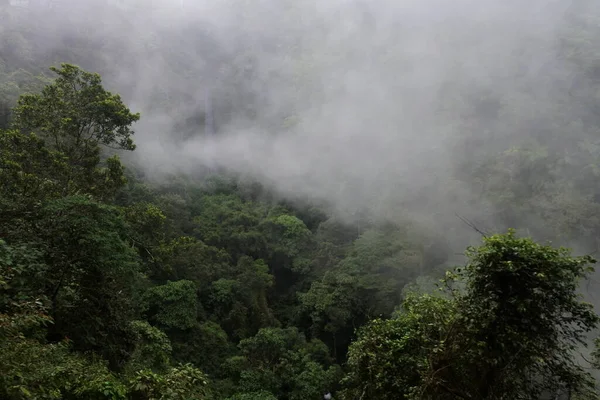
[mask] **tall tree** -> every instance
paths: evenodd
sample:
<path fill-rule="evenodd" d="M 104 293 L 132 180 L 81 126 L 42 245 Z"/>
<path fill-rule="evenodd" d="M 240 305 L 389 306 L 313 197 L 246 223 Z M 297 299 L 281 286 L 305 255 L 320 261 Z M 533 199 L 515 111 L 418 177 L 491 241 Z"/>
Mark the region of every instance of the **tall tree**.
<path fill-rule="evenodd" d="M 512 230 L 509 234 L 486 237 L 482 246 L 468 249 L 469 264 L 449 274 L 446 293 L 450 299 L 436 301 L 408 300 L 398 318 L 388 321 L 375 321 L 362 330 L 359 340 L 351 346 L 349 363 L 350 369 L 348 399 L 357 399 L 366 394 L 368 398 L 442 399 L 519 399 L 538 400 L 543 393 L 559 394 L 562 390 L 578 395 L 583 399 L 595 398 L 593 378 L 574 360 L 574 351 L 585 344 L 586 334 L 598 326 L 599 319 L 591 305 L 582 301 L 578 292 L 578 282 L 592 271 L 590 265 L 596 261 L 589 257 L 572 257 L 568 250 L 539 244 L 527 238 L 517 238 Z M 452 283 L 461 283 L 453 288 Z"/>
<path fill-rule="evenodd" d="M 139 114 L 131 112 L 122 101 L 119 95 L 105 91 L 99 74 L 87 72 L 72 64 L 62 64 L 61 68 L 51 67 L 58 76 L 54 82 L 48 85 L 38 94 L 23 94 L 13 112 L 11 127 L 24 134 L 35 133 L 45 141 L 48 147 L 65 155 L 71 168 L 66 177 L 65 195 L 83 189 L 87 192 L 103 198 L 111 194 L 124 183 L 122 167 L 116 158 L 109 159 L 106 170 L 98 170 L 102 146 L 113 149 L 134 150 L 135 146 L 132 139 L 133 131 L 130 126 L 140 118 Z"/>

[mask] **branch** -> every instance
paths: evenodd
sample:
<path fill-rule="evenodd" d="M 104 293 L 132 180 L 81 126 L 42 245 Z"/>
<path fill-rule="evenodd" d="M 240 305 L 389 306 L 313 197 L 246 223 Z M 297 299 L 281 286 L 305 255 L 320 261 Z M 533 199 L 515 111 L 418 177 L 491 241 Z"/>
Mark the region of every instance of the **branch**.
<path fill-rule="evenodd" d="M 461 216 L 457 213 L 454 214 L 463 222 L 468 226 L 480 234 L 485 238 L 485 237 L 489 236 L 487 233 L 476 227 L 474 223 L 470 221 L 466 218 Z"/>

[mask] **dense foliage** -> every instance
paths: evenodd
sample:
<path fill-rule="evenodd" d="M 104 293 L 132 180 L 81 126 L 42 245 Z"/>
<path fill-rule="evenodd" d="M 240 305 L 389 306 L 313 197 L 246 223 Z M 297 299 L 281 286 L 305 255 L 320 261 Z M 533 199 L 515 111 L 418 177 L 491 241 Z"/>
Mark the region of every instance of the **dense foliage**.
<path fill-rule="evenodd" d="M 586 334 L 594 330 L 600 321 L 591 304 L 583 303 L 576 292 L 577 282 L 594 270 L 589 265 L 595 261 L 589 257 L 571 257 L 568 251 L 540 245 L 530 240 L 515 237 L 514 232 L 485 238 L 482 247 L 468 249 L 469 261 L 465 267 L 448 273 L 440 292 L 434 296 L 427 294 L 410 294 L 395 317 L 387 320 L 376 320 L 363 327 L 357 341 L 352 344 L 349 353 L 350 373 L 347 378 L 349 398 L 398 398 L 399 393 L 406 398 L 425 399 L 540 399 L 549 394 L 589 399 L 597 398 L 594 382 L 590 374 L 573 359 L 573 351 L 585 343 Z"/>
<path fill-rule="evenodd" d="M 89 13 L 66 16 L 79 18 L 80 36 L 61 38 L 56 46 L 46 47 L 38 31 L 21 27 L 28 17 L 48 28 L 42 15 L 0 4 L 0 49 L 0 399 L 225 399 L 229 400 L 320 399 L 329 391 L 337 399 L 596 399 L 598 391 L 593 369 L 600 367 L 600 341 L 591 355 L 580 354 L 596 335 L 600 317 L 581 299 L 579 283 L 593 273 L 591 257 L 573 257 L 568 250 L 541 244 L 514 232 L 484 236 L 480 247 L 469 247 L 465 266 L 448 270 L 455 257 L 453 232 L 420 226 L 409 220 L 383 223 L 367 214 L 345 220 L 325 206 L 283 200 L 258 183 L 223 172 L 170 176 L 158 183 L 126 158 L 136 147 L 132 125 L 145 116 L 131 111 L 122 97 L 106 89 L 100 76 L 74 64 L 115 77 L 119 66 L 110 66 L 99 57 L 106 47 L 117 54 L 126 48 L 112 35 L 100 44 L 84 29 Z M 503 227 L 530 228 L 536 238 L 583 244 L 583 248 L 597 248 L 599 198 L 594 184 L 598 169 L 596 92 L 580 90 L 576 99 L 582 117 L 571 124 L 572 147 L 567 150 L 537 132 L 507 134 L 502 144 L 486 148 L 465 129 L 468 156 L 455 172 L 456 182 L 466 183 L 495 213 L 489 217 Z M 574 65 L 584 86 L 595 86 L 599 59 L 590 43 L 596 31 L 579 20 L 586 14 L 575 12 L 562 37 L 563 57 Z M 165 92 L 161 81 L 147 93 L 154 108 L 164 108 L 181 122 L 179 134 L 204 123 L 185 114 L 186 97 Z M 222 114 L 254 114 L 248 86 L 236 64 L 224 72 L 238 90 L 220 103 Z M 194 76 L 196 66 L 183 66 L 175 53 L 164 66 L 166 76 Z M 493 113 L 504 112 L 500 93 L 488 93 L 486 103 Z M 149 45 L 170 53 L 169 36 L 148 39 Z M 460 104 L 484 103 L 473 91 Z M 472 126 L 481 126 L 483 112 L 470 119 Z M 565 127 L 559 114 L 554 121 L 559 130 Z M 253 57 L 238 49 L 243 60 Z M 451 183 L 441 189 L 454 191 Z"/>

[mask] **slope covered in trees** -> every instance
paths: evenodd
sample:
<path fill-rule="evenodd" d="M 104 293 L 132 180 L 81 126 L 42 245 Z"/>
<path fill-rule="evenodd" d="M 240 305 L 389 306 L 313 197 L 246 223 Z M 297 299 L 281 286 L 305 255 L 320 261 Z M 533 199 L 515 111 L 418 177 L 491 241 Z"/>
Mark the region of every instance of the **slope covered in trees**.
<path fill-rule="evenodd" d="M 446 289 L 439 295 L 407 295 L 400 310 L 404 288 L 418 277 L 440 271 L 427 258 L 421 241 L 400 227 L 365 224 L 361 233 L 311 208 L 300 208 L 261 198 L 261 189 L 216 176 L 201 183 L 175 182 L 169 186 L 151 186 L 127 174 L 117 156 L 103 157 L 105 147 L 134 150 L 132 124 L 140 116 L 131 113 L 118 96 L 104 90 L 99 76 L 66 64 L 53 70 L 59 76 L 39 94 L 21 95 L 8 130 L 0 131 L 2 192 L 0 209 L 2 373 L 0 389 L 4 398 L 250 398 L 307 399 L 338 388 L 341 398 L 518 398 L 537 399 L 545 393 L 567 393 L 593 399 L 596 387 L 591 376 L 575 362 L 573 353 L 600 321 L 590 305 L 580 301 L 576 284 L 591 271 L 592 257 L 572 258 L 568 252 L 514 237 L 514 233 L 484 239 L 483 247 L 469 249 L 470 263 L 445 277 Z M 357 341 L 351 344 L 356 328 L 362 326 Z"/>
<path fill-rule="evenodd" d="M 180 125 L 177 132 L 201 130 L 203 117 L 188 119 L 184 86 L 166 84 L 200 72 L 175 53 L 164 59 L 165 80 L 146 89 L 150 105 L 139 115 L 126 104 L 132 88 L 124 86 L 124 98 L 106 89 L 96 70 L 113 79 L 133 61 L 124 56 L 122 65 L 110 66 L 101 56 L 106 50 L 118 54 L 128 48 L 110 34 L 99 44 L 76 7 L 66 14 L 80 30 L 78 36 L 53 34 L 58 44 L 48 47 L 40 27 L 24 23 L 28 17 L 43 23 L 43 13 L 0 6 L 0 41 L 0 397 L 10 399 L 320 399 L 330 391 L 336 399 L 597 399 L 595 375 L 600 351 L 578 355 L 597 336 L 598 316 L 579 296 L 581 281 L 592 276 L 592 257 L 573 257 L 569 251 L 536 242 L 512 231 L 499 235 L 485 234 L 481 246 L 468 248 L 466 266 L 453 270 L 460 240 L 444 218 L 433 228 L 406 217 L 385 221 L 368 211 L 345 220 L 327 204 L 283 199 L 268 187 L 226 171 L 173 175 L 157 182 L 127 156 L 137 148 L 133 124 L 155 110 L 165 108 Z M 596 250 L 598 198 L 594 182 L 597 168 L 596 68 L 595 29 L 587 8 L 574 9 L 560 39 L 562 62 L 573 64 L 577 84 L 558 97 L 570 110 L 541 107 L 540 125 L 526 133 L 500 124 L 527 112 L 517 106 L 538 97 L 536 91 L 512 93 L 458 89 L 463 100 L 451 104 L 454 112 L 464 112 L 464 134 L 455 141 L 458 164 L 451 181 L 436 185 L 424 181 L 421 206 L 433 206 L 464 187 L 479 195 L 468 207 L 492 211 L 483 230 L 529 229 L 536 239 L 579 245 L 578 252 Z M 256 77 L 243 75 L 240 64 L 259 57 L 240 50 L 213 49 L 214 58 L 241 57 L 222 73 L 233 83 L 219 101 L 222 121 L 233 114 L 256 115 Z M 168 53 L 170 36 L 160 36 L 146 42 Z M 283 109 L 260 124 L 289 122 Z M 560 133 L 568 132 L 568 147 L 553 140 Z M 193 26 L 184 30 L 192 48 Z M 308 79 L 304 83 L 313 90 L 319 85 Z M 151 18 L 146 9 L 140 18 Z"/>
<path fill-rule="evenodd" d="M 1 131 L 2 225 L 2 304 L 4 361 L 2 388 L 4 397 L 63 398 L 105 396 L 140 398 L 194 398 L 215 393 L 216 398 L 255 396 L 302 399 L 319 397 L 322 392 L 336 388 L 343 372 L 340 366 L 356 327 L 376 315 L 389 315 L 400 299 L 401 290 L 413 278 L 425 272 L 422 249 L 402 231 L 392 227 L 365 226 L 360 233 L 311 208 L 299 208 L 272 201 L 256 200 L 264 194 L 256 185 L 248 187 L 217 175 L 203 183 L 177 182 L 165 187 L 152 187 L 127 174 L 117 156 L 103 157 L 108 149 L 134 150 L 132 124 L 140 116 L 131 113 L 118 96 L 104 90 L 99 76 L 66 64 L 53 70 L 58 77 L 39 94 L 22 95 L 13 111 L 10 129 Z"/>

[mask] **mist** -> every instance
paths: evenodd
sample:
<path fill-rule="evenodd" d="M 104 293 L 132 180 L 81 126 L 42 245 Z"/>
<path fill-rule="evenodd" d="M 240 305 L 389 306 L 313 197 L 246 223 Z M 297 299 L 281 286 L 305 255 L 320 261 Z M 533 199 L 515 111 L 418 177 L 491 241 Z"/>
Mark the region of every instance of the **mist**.
<path fill-rule="evenodd" d="M 486 156 L 536 140 L 554 148 L 570 147 L 568 134 L 582 117 L 581 110 L 573 106 L 573 91 L 586 89 L 572 63 L 560 55 L 561 44 L 574 3 L 568 1 L 428 0 L 242 1 L 119 1 L 107 10 L 92 0 L 88 2 L 67 2 L 43 12 L 44 26 L 31 26 L 40 31 L 39 43 L 53 59 L 63 61 L 55 51 L 57 38 L 72 40 L 82 37 L 103 49 L 94 60 L 66 59 L 102 73 L 107 87 L 122 94 L 132 109 L 143 114 L 136 128 L 137 152 L 125 156 L 159 181 L 176 172 L 196 176 L 216 167 L 262 183 L 285 198 L 324 201 L 340 215 L 348 218 L 366 208 L 376 221 L 412 221 L 447 232 L 462 231 L 456 246 L 465 247 L 465 231 L 471 231 L 456 215 L 461 215 L 487 230 L 496 231 L 511 225 L 480 191 L 490 183 L 463 179 L 460 171 L 466 163 L 473 169 L 488 162 Z M 543 231 L 544 220 L 533 214 L 521 227 Z M 578 2 L 581 10 L 598 12 L 591 2 Z M 207 111 L 211 114 L 211 132 L 207 132 Z"/>
<path fill-rule="evenodd" d="M 376 219 L 395 220 L 410 218 L 438 226 L 461 225 L 455 213 L 476 219 L 493 230 L 498 224 L 485 201 L 477 196 L 470 184 L 456 178 L 456 166 L 470 157 L 469 142 L 483 139 L 489 152 L 545 123 L 567 100 L 565 94 L 572 72 L 569 65 L 557 58 L 557 42 L 569 4 L 563 1 L 401 1 L 377 0 L 373 1 L 221 2 L 216 7 L 200 2 L 179 20 L 176 14 L 168 14 L 163 25 L 179 26 L 190 21 L 206 28 L 224 55 L 221 60 L 203 52 L 182 52 L 187 63 L 205 66 L 205 72 L 186 83 L 192 106 L 202 110 L 207 86 L 215 97 L 226 97 L 232 85 L 230 70 L 232 59 L 246 75 L 243 87 L 233 91 L 254 111 L 250 117 L 241 113 L 218 121 L 218 135 L 195 135 L 172 142 L 172 120 L 156 111 L 139 126 L 140 164 L 150 169 L 159 165 L 193 174 L 200 167 L 222 167 L 260 181 L 286 196 L 325 199 L 343 214 L 352 215 L 357 209 L 368 208 Z M 148 62 L 141 62 L 136 73 L 138 86 L 146 89 L 162 79 L 162 72 L 147 69 Z M 163 121 L 163 129 L 154 130 L 152 121 Z M 143 97 L 133 101 L 144 110 Z M 485 105 L 486 98 L 493 98 L 497 104 Z"/>

